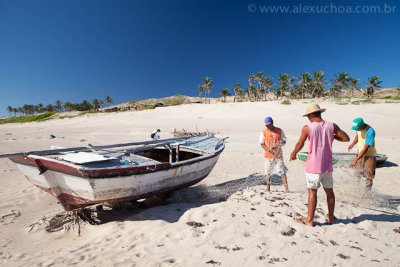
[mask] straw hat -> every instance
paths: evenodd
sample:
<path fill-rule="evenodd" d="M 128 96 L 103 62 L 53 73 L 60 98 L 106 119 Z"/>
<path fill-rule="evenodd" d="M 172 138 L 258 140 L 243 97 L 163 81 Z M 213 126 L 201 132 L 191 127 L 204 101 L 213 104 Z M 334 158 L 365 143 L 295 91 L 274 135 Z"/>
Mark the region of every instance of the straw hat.
<path fill-rule="evenodd" d="M 318 112 L 323 112 L 327 110 L 325 109 L 321 109 L 319 105 L 317 104 L 309 104 L 306 109 L 306 113 L 302 116 L 306 116 L 313 113 Z"/>

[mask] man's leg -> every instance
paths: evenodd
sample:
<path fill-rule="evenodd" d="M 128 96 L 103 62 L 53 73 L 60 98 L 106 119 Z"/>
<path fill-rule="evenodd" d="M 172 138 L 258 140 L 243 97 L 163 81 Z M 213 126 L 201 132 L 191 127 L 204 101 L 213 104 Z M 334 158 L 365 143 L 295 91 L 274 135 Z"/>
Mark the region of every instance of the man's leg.
<path fill-rule="evenodd" d="M 308 214 L 304 221 L 305 224 L 310 225 L 312 226 L 316 207 L 317 203 L 317 189 L 314 189 L 308 188 Z"/>
<path fill-rule="evenodd" d="M 266 175 L 266 191 L 269 192 L 270 190 L 270 186 L 271 176 L 270 175 Z"/>
<path fill-rule="evenodd" d="M 287 180 L 287 178 L 286 174 L 285 174 L 281 176 L 282 183 L 284 187 L 284 191 L 287 192 L 289 192 Z"/>
<path fill-rule="evenodd" d="M 265 158 L 265 166 L 266 183 L 266 191 L 268 192 L 270 191 L 271 177 L 274 166 L 274 160 Z"/>
<path fill-rule="evenodd" d="M 334 193 L 333 188 L 325 188 L 324 186 L 325 193 L 326 191 L 328 209 L 328 215 L 327 222 L 329 223 L 333 223 L 334 219 L 335 200 L 335 196 Z"/>
<path fill-rule="evenodd" d="M 284 186 L 284 190 L 285 192 L 289 192 L 288 186 L 286 172 L 287 174 L 287 168 L 284 163 L 282 156 L 281 158 L 279 158 L 275 159 L 276 165 L 276 167 L 278 171 L 278 173 L 281 177 L 282 185 Z"/>
<path fill-rule="evenodd" d="M 373 180 L 375 176 L 376 168 L 376 158 L 372 156 L 373 157 L 368 156 L 364 156 L 364 172 L 366 179 L 366 186 L 367 190 L 372 190 Z"/>

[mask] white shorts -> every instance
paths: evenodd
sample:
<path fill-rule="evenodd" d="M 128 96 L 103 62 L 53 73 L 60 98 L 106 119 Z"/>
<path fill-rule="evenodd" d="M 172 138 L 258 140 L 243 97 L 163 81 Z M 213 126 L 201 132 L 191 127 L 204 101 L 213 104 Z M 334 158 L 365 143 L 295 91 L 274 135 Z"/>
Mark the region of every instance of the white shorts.
<path fill-rule="evenodd" d="M 285 175 L 287 172 L 287 168 L 284 163 L 283 158 L 281 158 L 269 159 L 265 158 L 265 175 L 270 176 L 274 173 L 280 176 Z"/>
<path fill-rule="evenodd" d="M 333 188 L 333 181 L 332 172 L 327 172 L 329 173 L 320 173 L 322 174 L 314 173 L 305 173 L 307 182 L 307 188 L 312 189 L 318 189 L 322 183 L 322 185 L 325 188 Z"/>

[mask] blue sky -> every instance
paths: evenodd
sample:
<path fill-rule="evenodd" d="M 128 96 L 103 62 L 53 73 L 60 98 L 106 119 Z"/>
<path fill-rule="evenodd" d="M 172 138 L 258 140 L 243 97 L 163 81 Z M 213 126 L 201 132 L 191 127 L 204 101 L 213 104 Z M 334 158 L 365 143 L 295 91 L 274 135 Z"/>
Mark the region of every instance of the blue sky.
<path fill-rule="evenodd" d="M 348 1 L 295 1 L 273 0 L 266 1 L 244 0 L 219 1 L 213 0 L 157 0 L 152 1 L 120 0 L 55 0 L 41 1 L 0 0 L 0 115 L 7 115 L 6 107 L 10 105 L 16 107 L 26 104 L 53 103 L 57 100 L 78 102 L 111 96 L 116 103 L 151 97 L 159 97 L 177 94 L 198 95 L 198 85 L 206 74 L 212 78 L 215 85 L 213 95 L 217 96 L 224 87 L 233 88 L 233 83 L 241 83 L 245 88 L 249 73 L 261 71 L 275 78 L 282 72 L 297 76 L 306 71 L 323 70 L 330 79 L 339 71 L 346 71 L 365 83 L 368 77 L 376 74 L 380 76 L 385 87 L 400 86 L 400 52 L 400 8 L 395 1 L 386 1 L 386 5 L 395 6 L 394 12 L 386 14 L 340 14 L 333 12 L 325 14 L 261 13 L 260 6 L 288 6 L 292 8 L 300 5 L 349 5 Z M 351 6 L 385 5 L 383 1 L 365 1 L 351 1 Z M 251 3 L 256 6 L 255 12 L 249 12 Z"/>

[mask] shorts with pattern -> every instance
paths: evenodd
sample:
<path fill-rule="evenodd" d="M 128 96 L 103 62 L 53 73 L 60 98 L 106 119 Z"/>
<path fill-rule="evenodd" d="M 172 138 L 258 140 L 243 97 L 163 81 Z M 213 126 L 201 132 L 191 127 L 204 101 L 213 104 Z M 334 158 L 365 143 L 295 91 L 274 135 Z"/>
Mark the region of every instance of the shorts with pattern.
<path fill-rule="evenodd" d="M 283 158 L 272 158 L 274 159 L 265 158 L 265 175 L 270 176 L 275 173 L 276 174 L 280 176 L 284 175 L 286 174 L 288 169 L 287 168 L 284 163 Z"/>
<path fill-rule="evenodd" d="M 306 173 L 307 184 L 307 188 L 310 189 L 318 189 L 322 183 L 323 188 L 333 188 L 333 181 L 332 172 L 329 172 L 325 173 Z"/>

